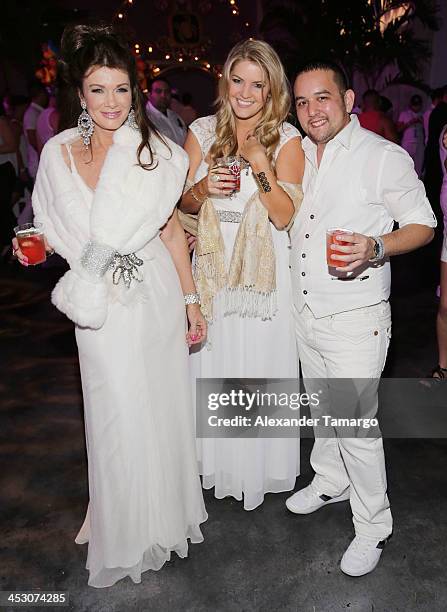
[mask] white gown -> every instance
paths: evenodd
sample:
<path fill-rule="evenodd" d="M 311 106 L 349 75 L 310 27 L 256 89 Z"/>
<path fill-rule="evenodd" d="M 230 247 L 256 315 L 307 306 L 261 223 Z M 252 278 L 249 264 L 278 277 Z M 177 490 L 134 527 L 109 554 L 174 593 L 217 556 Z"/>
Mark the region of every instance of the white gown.
<path fill-rule="evenodd" d="M 126 290 L 123 285 L 115 286 L 110 282 L 114 295 L 105 325 L 99 330 L 76 327 L 83 391 L 88 463 L 90 504 L 84 524 L 76 539 L 77 543 L 89 542 L 87 564 L 90 574 L 89 585 L 106 588 L 127 575 L 136 583 L 141 582 L 141 573 L 149 569 L 158 570 L 170 559 L 171 550 L 183 558 L 188 555 L 188 541 L 200 542 L 204 539 L 198 525 L 207 519 L 197 468 L 194 440 L 191 388 L 185 333 L 186 329 L 184 301 L 177 273 L 170 255 L 160 238 L 156 237 L 136 254 L 143 260 L 144 281 Z M 71 159 L 72 173 L 82 194 L 87 215 L 94 195 L 82 179 Z"/>
<path fill-rule="evenodd" d="M 219 295 L 214 301 L 213 323 L 209 326 L 209 344 L 192 350 L 191 357 L 194 388 L 196 378 L 295 378 L 299 375 L 295 335 L 291 311 L 292 297 L 289 264 L 289 238 L 287 233 L 279 231 L 271 224 L 276 260 L 276 274 L 278 310 L 273 319 L 264 321 L 259 318 L 242 318 L 237 315 L 223 316 L 223 300 Z M 244 499 L 244 509 L 251 510 L 262 504 L 265 494 L 293 490 L 299 470 L 299 436 L 295 438 L 269 439 L 197 439 L 199 472 L 203 475 L 203 488 L 208 489 L 215 487 L 215 497 L 220 499 L 230 495 L 238 500 Z M 223 197 L 211 198 L 217 210 L 242 211 L 250 196 L 258 189 L 250 170 L 241 172 L 241 191 L 230 199 Z M 204 159 L 215 137 L 215 115 L 197 119 L 189 126 L 200 144 Z M 227 269 L 230 262 L 234 243 L 239 224 L 232 222 L 221 222 L 221 230 L 225 245 Z M 276 156 L 283 144 L 293 137 L 299 136 L 299 132 L 292 125 L 284 123 Z M 208 165 L 202 160 L 194 178 L 195 183 L 208 173 Z"/>

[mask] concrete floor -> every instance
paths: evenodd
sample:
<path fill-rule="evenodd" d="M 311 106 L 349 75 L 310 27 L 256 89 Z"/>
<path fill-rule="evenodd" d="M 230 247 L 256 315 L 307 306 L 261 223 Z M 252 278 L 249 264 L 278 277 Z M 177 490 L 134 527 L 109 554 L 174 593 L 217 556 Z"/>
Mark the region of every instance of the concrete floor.
<path fill-rule="evenodd" d="M 72 325 L 49 304 L 49 291 L 60 272 L 57 268 L 21 270 L 15 265 L 0 266 L 0 360 L 2 364 L 0 416 L 0 590 L 69 590 L 70 606 L 60 610 L 123 612 L 130 610 L 209 611 L 293 610 L 300 612 L 328 612 L 346 610 L 351 612 L 446 611 L 447 585 L 445 554 L 447 538 L 447 440 L 385 440 L 390 494 L 396 530 L 374 574 L 358 579 L 342 575 L 337 565 L 353 534 L 348 503 L 332 505 L 313 515 L 298 516 L 288 513 L 283 504 L 288 494 L 268 495 L 261 508 L 248 513 L 233 499 L 215 500 L 210 492 L 204 492 L 209 518 L 203 528 L 205 542 L 191 547 L 189 559 L 174 558 L 159 572 L 145 572 L 141 585 L 134 585 L 128 578 L 109 589 L 97 590 L 87 586 L 86 547 L 78 547 L 73 541 L 82 519 L 87 499 L 86 464 L 78 367 Z M 425 375 L 436 362 L 434 326 L 436 303 L 434 288 L 437 270 L 426 253 L 395 259 L 393 304 L 394 330 L 386 376 L 417 377 Z M 304 487 L 312 479 L 308 460 L 312 440 L 302 440 L 302 471 L 295 488 Z"/>

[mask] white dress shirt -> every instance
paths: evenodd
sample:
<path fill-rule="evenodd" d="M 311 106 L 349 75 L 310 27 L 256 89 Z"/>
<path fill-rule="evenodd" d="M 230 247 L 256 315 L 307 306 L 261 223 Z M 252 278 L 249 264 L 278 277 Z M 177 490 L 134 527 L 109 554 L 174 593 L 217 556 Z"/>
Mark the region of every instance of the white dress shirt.
<path fill-rule="evenodd" d="M 179 115 L 170 109 L 167 109 L 167 114 L 165 115 L 153 106 L 150 101 L 148 101 L 146 107 L 147 114 L 152 121 L 159 132 L 172 140 L 180 146 L 183 146 L 186 138 L 187 129 L 185 124 Z"/>
<path fill-rule="evenodd" d="M 370 236 L 379 236 L 391 232 L 395 220 L 401 228 L 409 224 L 420 224 L 436 228 L 436 220 L 425 194 L 424 186 L 415 173 L 412 159 L 404 149 L 360 126 L 357 116 L 351 115 L 350 123 L 326 144 L 321 163 L 317 166 L 317 146 L 308 138 L 304 138 L 303 145 L 306 160 L 303 181 L 304 200 L 291 230 L 291 265 L 294 301 L 299 313 L 306 303 L 317 318 L 376 304 L 389 298 L 391 277 L 389 259 L 375 264 L 368 263 L 351 273 L 340 273 L 328 268 L 326 261 L 326 230 L 330 228 L 342 228 Z"/>
<path fill-rule="evenodd" d="M 44 108 L 35 102 L 31 102 L 25 112 L 23 122 L 23 128 L 27 146 L 27 157 L 26 161 L 28 170 L 31 176 L 35 178 L 37 171 L 39 160 L 39 156 L 35 148 L 31 144 L 28 139 L 27 130 L 36 130 L 37 126 L 37 121 Z"/>

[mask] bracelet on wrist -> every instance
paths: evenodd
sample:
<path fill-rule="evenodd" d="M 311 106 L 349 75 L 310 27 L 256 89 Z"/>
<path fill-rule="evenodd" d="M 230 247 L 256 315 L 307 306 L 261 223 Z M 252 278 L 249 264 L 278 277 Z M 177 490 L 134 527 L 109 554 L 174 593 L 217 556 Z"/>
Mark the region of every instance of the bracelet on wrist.
<path fill-rule="evenodd" d="M 377 237 L 371 237 L 371 238 L 374 242 L 374 253 L 373 257 L 368 260 L 372 263 L 373 263 L 377 262 L 381 260 L 385 257 L 385 248 L 383 239 L 379 236 Z"/>
<path fill-rule="evenodd" d="M 189 293 L 184 295 L 185 305 L 187 306 L 192 304 L 196 304 L 200 305 L 200 295 L 197 293 Z"/>
<path fill-rule="evenodd" d="M 260 172 L 258 173 L 254 173 L 253 176 L 254 176 L 259 189 L 262 193 L 266 193 L 271 192 L 271 186 L 266 176 L 265 172 Z"/>
<path fill-rule="evenodd" d="M 198 197 L 194 189 L 195 185 L 194 185 L 190 187 L 190 192 L 194 200 L 200 204 L 203 204 L 204 200 L 206 196 L 201 199 Z"/>

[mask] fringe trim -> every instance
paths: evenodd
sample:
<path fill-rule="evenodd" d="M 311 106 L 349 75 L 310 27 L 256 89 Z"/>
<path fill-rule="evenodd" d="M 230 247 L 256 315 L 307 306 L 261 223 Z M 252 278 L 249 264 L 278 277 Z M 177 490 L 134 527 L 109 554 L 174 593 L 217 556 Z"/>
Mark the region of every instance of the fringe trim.
<path fill-rule="evenodd" d="M 225 290 L 224 302 L 225 304 L 225 315 L 236 314 L 242 317 L 257 318 L 264 320 L 272 319 L 278 310 L 277 305 L 277 294 L 276 290 L 269 292 L 260 292 L 248 287 L 227 288 Z"/>

